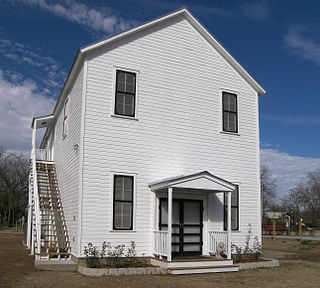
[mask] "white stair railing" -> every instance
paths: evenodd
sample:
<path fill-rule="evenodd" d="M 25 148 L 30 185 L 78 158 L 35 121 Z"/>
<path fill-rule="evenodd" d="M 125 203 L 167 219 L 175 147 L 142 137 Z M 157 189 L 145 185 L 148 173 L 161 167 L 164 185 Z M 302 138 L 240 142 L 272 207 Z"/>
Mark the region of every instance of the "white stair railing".
<path fill-rule="evenodd" d="M 226 250 L 226 254 L 228 251 L 227 252 L 228 247 L 228 243 L 229 239 L 228 240 L 228 235 L 227 231 L 209 231 L 208 234 L 208 247 L 210 254 L 216 254 L 217 250 L 217 246 L 219 242 L 223 242 Z"/>
<path fill-rule="evenodd" d="M 38 259 L 40 258 L 41 248 L 41 221 L 40 208 L 40 204 L 38 190 L 37 171 L 35 155 L 34 156 L 32 160 L 33 186 L 34 203 L 35 219 L 36 239 L 37 246 L 36 249 L 37 254 L 36 258 Z"/>
<path fill-rule="evenodd" d="M 36 141 L 36 122 L 33 127 L 32 142 L 31 161 L 32 167 L 31 171 L 32 175 L 31 176 L 33 180 L 33 187 L 32 187 L 34 212 L 35 223 L 33 223 L 32 227 L 34 227 L 33 232 L 35 229 L 35 235 L 32 235 L 31 255 L 35 252 L 36 252 L 36 259 L 40 259 L 41 247 L 41 224 L 40 203 L 38 190 L 37 171 L 36 162 L 37 158 Z M 35 241 L 36 243 L 36 251 L 33 250 L 35 250 Z"/>
<path fill-rule="evenodd" d="M 154 254 L 158 256 L 163 256 L 167 257 L 168 255 L 168 249 L 167 245 L 168 241 L 168 232 L 166 231 L 154 231 Z"/>

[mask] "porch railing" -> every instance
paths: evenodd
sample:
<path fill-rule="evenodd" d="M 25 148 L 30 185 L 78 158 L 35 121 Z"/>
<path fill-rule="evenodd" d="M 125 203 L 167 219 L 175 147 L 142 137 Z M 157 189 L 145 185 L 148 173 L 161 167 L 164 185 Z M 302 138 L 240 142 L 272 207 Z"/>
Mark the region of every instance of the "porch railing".
<path fill-rule="evenodd" d="M 154 231 L 154 254 L 160 256 L 168 256 L 168 246 L 167 248 L 168 242 L 168 232 L 166 231 Z"/>
<path fill-rule="evenodd" d="M 37 256 L 36 254 L 36 259 L 39 259 L 41 250 L 41 223 L 40 206 L 38 188 L 36 161 L 36 150 L 33 146 L 32 153 L 32 163 L 31 176 L 33 184 L 32 187 L 32 196 L 34 200 L 33 206 L 34 205 L 35 222 L 33 225 L 35 224 L 35 228 L 33 231 L 31 249 L 31 254 L 33 255 L 35 248 L 35 241 L 37 245 L 36 250 Z"/>
<path fill-rule="evenodd" d="M 227 231 L 209 231 L 208 234 L 209 237 L 208 242 L 208 246 L 210 254 L 215 254 L 217 250 L 217 246 L 219 242 L 223 242 L 224 244 L 225 250 L 227 254 L 228 250 L 227 252 L 228 247 L 228 243 L 229 239 L 228 240 L 228 235 Z"/>
<path fill-rule="evenodd" d="M 47 149 L 36 149 L 36 160 L 45 161 L 49 161 L 49 157 Z"/>

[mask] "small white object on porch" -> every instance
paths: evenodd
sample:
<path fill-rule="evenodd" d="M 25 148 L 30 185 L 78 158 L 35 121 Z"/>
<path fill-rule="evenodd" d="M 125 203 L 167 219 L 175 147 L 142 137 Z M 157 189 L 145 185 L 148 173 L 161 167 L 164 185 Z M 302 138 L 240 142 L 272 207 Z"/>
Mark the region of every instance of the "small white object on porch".
<path fill-rule="evenodd" d="M 165 256 L 168 262 L 172 260 L 172 219 L 173 197 L 174 189 L 176 188 L 191 189 L 195 191 L 204 191 L 216 193 L 227 193 L 227 231 L 208 231 L 208 249 L 215 253 L 218 242 L 222 242 L 225 244 L 227 253 L 227 259 L 231 259 L 231 194 L 236 188 L 236 186 L 230 182 L 215 176 L 206 171 L 201 172 L 185 176 L 179 176 L 155 182 L 149 184 L 150 189 L 154 192 L 167 190 L 168 226 L 167 231 L 154 231 L 154 254 L 162 257 Z"/>

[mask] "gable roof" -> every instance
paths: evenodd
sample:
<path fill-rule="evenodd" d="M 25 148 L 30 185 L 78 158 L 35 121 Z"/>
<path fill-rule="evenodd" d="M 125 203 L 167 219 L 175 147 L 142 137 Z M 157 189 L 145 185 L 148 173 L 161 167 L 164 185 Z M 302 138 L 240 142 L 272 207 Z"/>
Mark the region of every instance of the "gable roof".
<path fill-rule="evenodd" d="M 256 81 L 227 51 L 191 14 L 187 9 L 183 8 L 183 9 L 152 21 L 145 24 L 132 29 L 109 38 L 99 41 L 87 46 L 80 48 L 80 53 L 85 54 L 89 53 L 99 48 L 138 32 L 159 24 L 169 20 L 178 16 L 183 16 L 221 55 L 256 91 L 260 95 L 267 93 Z"/>
<path fill-rule="evenodd" d="M 232 183 L 216 176 L 206 171 L 196 173 L 187 175 L 182 175 L 164 179 L 150 183 L 148 184 L 149 188 L 153 191 L 164 189 L 169 187 L 176 188 L 181 188 L 201 190 L 211 191 L 218 192 L 231 192 L 236 189 L 236 186 Z"/>
<path fill-rule="evenodd" d="M 52 115 L 56 116 L 56 112 L 59 111 L 62 106 L 68 90 L 71 87 L 79 69 L 83 63 L 84 56 L 92 52 L 97 49 L 124 38 L 146 29 L 164 22 L 176 17 L 183 16 L 221 55 L 249 84 L 253 89 L 257 91 L 258 95 L 262 95 L 267 92 L 256 81 L 227 51 L 191 14 L 187 9 L 184 8 L 177 11 L 142 25 L 116 35 L 96 42 L 87 46 L 85 46 L 79 49 L 70 69 L 58 99 L 54 108 Z M 48 136 L 48 128 L 42 140 L 41 146 L 44 144 L 45 140 Z"/>

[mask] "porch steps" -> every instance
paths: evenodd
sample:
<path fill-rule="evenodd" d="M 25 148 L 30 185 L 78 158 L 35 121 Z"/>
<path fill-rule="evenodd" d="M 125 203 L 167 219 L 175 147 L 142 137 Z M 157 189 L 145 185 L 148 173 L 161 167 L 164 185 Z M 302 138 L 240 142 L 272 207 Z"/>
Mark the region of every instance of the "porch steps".
<path fill-rule="evenodd" d="M 71 250 L 69 238 L 61 200 L 55 167 L 54 163 L 37 161 L 36 165 L 37 181 L 39 198 L 41 223 L 41 243 L 37 243 L 35 238 L 35 247 L 41 246 L 40 249 L 40 253 L 35 253 L 37 256 L 36 260 L 39 266 L 39 261 L 51 260 L 65 260 L 63 261 L 67 266 L 67 261 L 71 260 Z M 33 232 L 36 236 L 35 226 L 33 224 Z M 35 216 L 33 212 L 33 221 L 35 221 Z M 32 184 L 33 186 L 33 179 L 31 179 Z M 56 262 L 61 264 L 61 261 L 60 261 Z M 47 267 L 47 264 L 42 267 Z"/>
<path fill-rule="evenodd" d="M 168 261 L 160 259 L 154 258 L 151 259 L 151 264 L 157 266 L 163 267 L 167 269 L 168 273 L 176 275 L 189 274 L 213 273 L 230 272 L 238 272 L 238 266 L 233 265 L 233 260 L 224 260 L 212 259 L 208 257 L 209 259 L 182 260 Z"/>

